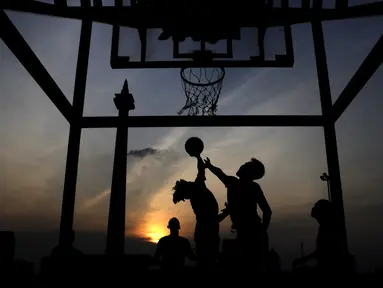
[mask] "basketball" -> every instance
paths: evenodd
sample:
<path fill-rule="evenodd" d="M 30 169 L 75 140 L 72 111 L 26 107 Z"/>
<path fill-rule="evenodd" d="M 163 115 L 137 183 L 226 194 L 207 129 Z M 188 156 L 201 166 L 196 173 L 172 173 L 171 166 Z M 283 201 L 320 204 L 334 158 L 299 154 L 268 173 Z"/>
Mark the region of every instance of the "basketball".
<path fill-rule="evenodd" d="M 195 157 L 200 155 L 204 149 L 204 144 L 202 140 L 200 138 L 196 137 L 190 137 L 185 143 L 185 149 L 188 154 L 192 157 Z"/>

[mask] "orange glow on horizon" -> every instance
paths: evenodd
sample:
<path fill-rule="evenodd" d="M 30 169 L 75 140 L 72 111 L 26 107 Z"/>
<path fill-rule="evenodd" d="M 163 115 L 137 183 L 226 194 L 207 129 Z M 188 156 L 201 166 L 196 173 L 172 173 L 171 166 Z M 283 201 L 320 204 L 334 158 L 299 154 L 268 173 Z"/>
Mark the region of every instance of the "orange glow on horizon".
<path fill-rule="evenodd" d="M 174 205 L 172 201 L 171 194 L 169 197 L 169 191 L 172 188 L 166 187 L 158 191 L 158 193 L 153 197 L 148 208 L 149 210 L 140 220 L 141 225 L 134 227 L 132 234 L 137 237 L 146 239 L 147 242 L 156 243 L 163 237 L 169 235 L 170 232 L 167 226 L 169 219 L 176 217 L 181 221 L 181 234 L 190 236 L 190 230 L 193 236 L 194 226 L 194 221 L 192 221 L 192 225 L 183 220 L 188 218 L 189 213 L 193 213 L 191 209 L 185 211 L 185 205 Z M 133 219 L 135 215 L 130 215 Z M 194 214 L 191 219 L 195 219 Z"/>
<path fill-rule="evenodd" d="M 166 227 L 162 227 L 158 225 L 151 225 L 153 226 L 149 226 L 148 232 L 144 234 L 148 239 L 149 237 L 149 241 L 157 244 L 160 239 L 168 234 Z"/>

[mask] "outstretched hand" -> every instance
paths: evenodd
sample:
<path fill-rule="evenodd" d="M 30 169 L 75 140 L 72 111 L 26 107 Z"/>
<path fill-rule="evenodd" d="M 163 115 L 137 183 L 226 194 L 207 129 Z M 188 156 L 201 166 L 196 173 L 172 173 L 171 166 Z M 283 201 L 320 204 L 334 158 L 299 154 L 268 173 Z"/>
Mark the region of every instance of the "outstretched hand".
<path fill-rule="evenodd" d="M 204 161 L 204 163 L 206 167 L 206 168 L 210 168 L 212 165 L 209 158 L 207 157 Z"/>
<path fill-rule="evenodd" d="M 200 156 L 195 158 L 197 158 L 197 167 L 198 171 L 204 171 L 206 168 L 206 166 L 204 162 Z"/>
<path fill-rule="evenodd" d="M 229 211 L 227 202 L 225 202 L 224 206 L 225 204 L 225 208 L 221 210 L 224 214 L 225 213 L 229 214 Z"/>

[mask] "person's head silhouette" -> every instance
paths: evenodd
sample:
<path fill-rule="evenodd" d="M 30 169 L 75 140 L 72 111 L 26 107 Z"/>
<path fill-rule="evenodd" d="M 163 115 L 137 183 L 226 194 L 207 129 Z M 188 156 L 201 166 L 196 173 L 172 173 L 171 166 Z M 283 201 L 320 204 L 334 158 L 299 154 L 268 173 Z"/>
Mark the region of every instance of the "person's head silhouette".
<path fill-rule="evenodd" d="M 189 200 L 192 192 L 194 188 L 195 183 L 194 182 L 190 182 L 182 179 L 178 181 L 177 181 L 174 187 L 173 188 L 174 193 L 173 194 L 173 200 L 174 204 L 176 204 L 181 201 Z"/>
<path fill-rule="evenodd" d="M 262 162 L 254 158 L 253 158 L 248 162 L 247 162 L 240 167 L 236 174 L 240 179 L 253 181 L 259 179 L 263 177 L 265 173 L 265 168 Z"/>
<path fill-rule="evenodd" d="M 322 200 L 317 201 L 311 211 L 311 216 L 318 221 L 319 224 L 322 224 L 329 223 L 334 220 L 334 209 L 333 204 L 329 201 L 325 199 L 320 199 Z"/>
<path fill-rule="evenodd" d="M 169 220 L 167 228 L 169 228 L 169 229 L 172 235 L 173 234 L 177 234 L 181 227 L 180 228 L 180 223 L 178 219 L 174 217 Z"/>

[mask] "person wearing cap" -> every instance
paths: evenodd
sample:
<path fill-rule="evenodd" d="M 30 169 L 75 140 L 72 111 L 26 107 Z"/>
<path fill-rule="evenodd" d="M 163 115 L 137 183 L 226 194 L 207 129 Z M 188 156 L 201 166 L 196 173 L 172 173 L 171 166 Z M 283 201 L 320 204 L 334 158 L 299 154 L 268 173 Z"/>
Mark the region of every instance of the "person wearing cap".
<path fill-rule="evenodd" d="M 170 231 L 170 234 L 161 238 L 157 244 L 156 253 L 155 251 L 154 260 L 156 263 L 160 262 L 161 268 L 163 270 L 173 271 L 182 269 L 185 265 L 185 259 L 188 258 L 192 261 L 196 261 L 196 257 L 191 247 L 189 240 L 179 235 L 180 225 L 180 221 L 176 218 L 171 218 L 168 223 L 167 227 Z"/>

